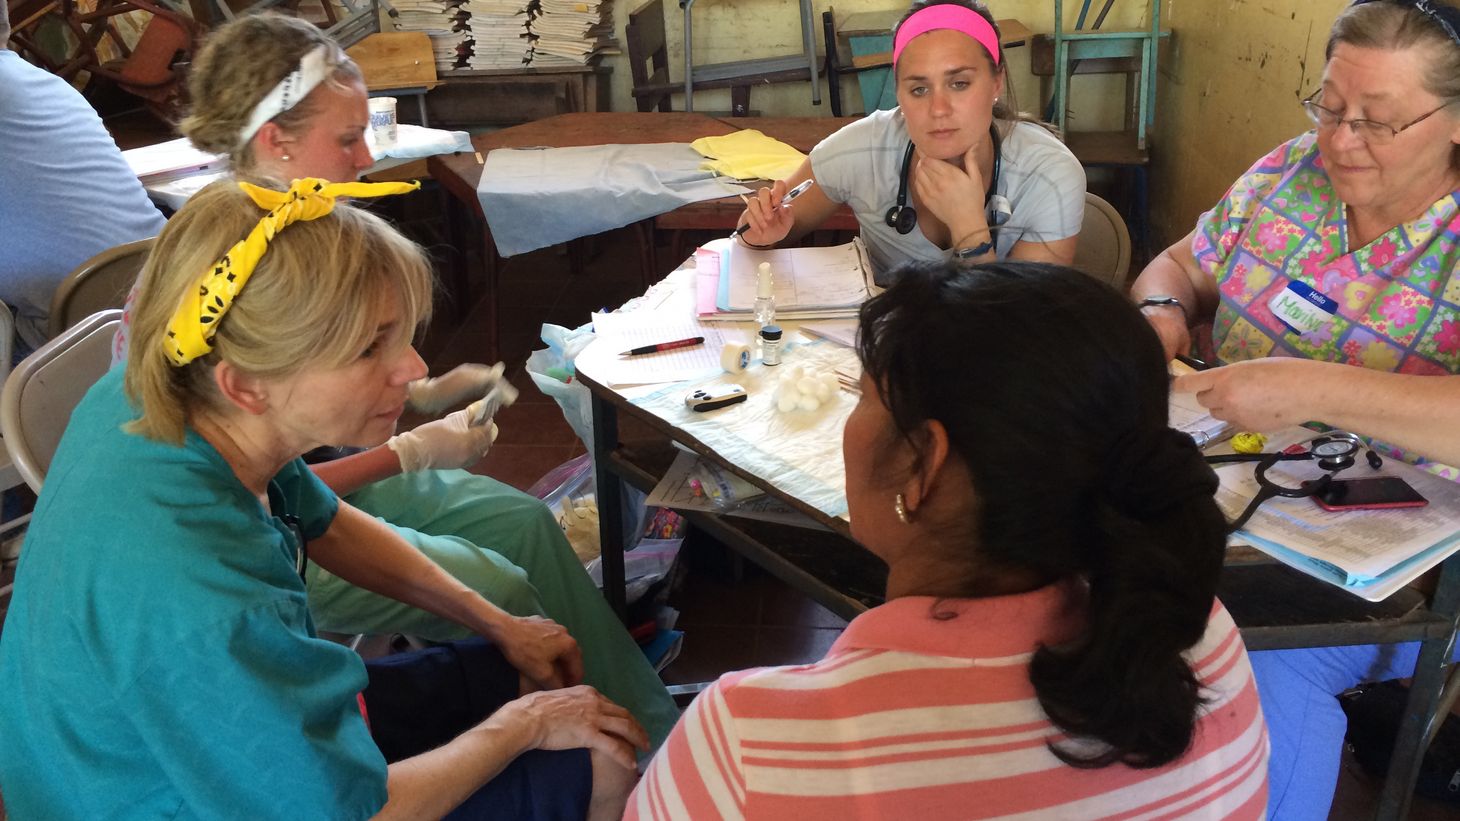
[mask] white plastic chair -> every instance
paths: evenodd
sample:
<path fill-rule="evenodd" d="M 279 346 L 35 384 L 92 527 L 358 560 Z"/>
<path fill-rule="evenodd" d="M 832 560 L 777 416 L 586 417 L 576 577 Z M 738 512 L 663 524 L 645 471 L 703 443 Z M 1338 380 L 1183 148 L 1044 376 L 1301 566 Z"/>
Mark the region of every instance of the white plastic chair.
<path fill-rule="evenodd" d="M 1125 222 L 1112 205 L 1098 196 L 1087 192 L 1083 223 L 1079 235 L 1073 267 L 1120 290 L 1125 290 L 1131 261 L 1131 237 Z"/>

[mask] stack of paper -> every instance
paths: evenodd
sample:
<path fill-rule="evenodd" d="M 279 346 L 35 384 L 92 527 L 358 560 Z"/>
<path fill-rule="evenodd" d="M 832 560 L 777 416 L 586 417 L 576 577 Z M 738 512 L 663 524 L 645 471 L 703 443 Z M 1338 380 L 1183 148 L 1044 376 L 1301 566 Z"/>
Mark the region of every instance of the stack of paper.
<path fill-rule="evenodd" d="M 431 40 L 438 73 L 451 71 L 463 62 L 466 51 L 467 30 L 460 11 L 461 0 L 398 0 L 394 4 L 396 13 L 390 18 L 396 31 L 426 33 Z"/>
<path fill-rule="evenodd" d="M 758 267 L 763 261 L 770 264 L 773 277 L 776 317 L 786 319 L 821 319 L 856 317 L 862 303 L 873 295 L 872 275 L 862 243 L 859 238 L 842 246 L 778 249 L 761 251 L 742 247 L 735 243 L 722 244 L 719 252 L 702 248 L 697 253 L 697 280 L 699 312 L 702 319 L 725 320 L 749 320 L 753 318 Z"/>
<path fill-rule="evenodd" d="M 617 52 L 617 43 L 613 38 L 612 0 L 537 0 L 537 12 L 529 27 L 534 38 L 531 61 L 535 65 L 586 65 L 597 55 Z"/>
<path fill-rule="evenodd" d="M 1189 434 L 1200 449 L 1219 442 L 1231 435 L 1230 427 L 1227 422 L 1214 418 L 1197 400 L 1194 394 L 1179 394 L 1173 393 L 1170 398 L 1169 411 L 1169 426 Z M 1178 360 L 1173 360 L 1168 366 L 1168 370 L 1173 377 L 1194 373 L 1195 369 Z"/>
<path fill-rule="evenodd" d="M 464 65 L 473 69 L 521 69 L 531 58 L 530 22 L 534 3 L 529 0 L 463 0 L 461 8 L 467 15 L 466 23 L 469 27 L 471 52 Z"/>
<path fill-rule="evenodd" d="M 1428 505 L 1420 508 L 1326 511 L 1309 498 L 1276 498 L 1266 501 L 1233 539 L 1253 546 L 1307 574 L 1336 585 L 1369 601 L 1381 601 L 1460 548 L 1460 486 L 1397 460 L 1387 459 L 1380 470 L 1371 470 L 1361 457 L 1355 466 L 1337 475 L 1340 480 L 1386 476 L 1400 477 L 1428 500 Z M 1221 484 L 1216 499 L 1229 519 L 1235 518 L 1258 491 L 1253 462 L 1215 465 Z M 1297 487 L 1301 481 L 1315 479 L 1324 472 L 1311 461 L 1282 462 L 1267 471 L 1267 476 L 1285 487 Z M 1293 428 L 1270 435 L 1266 450 L 1279 450 L 1317 435 L 1311 430 Z M 1215 452 L 1231 451 L 1224 446 Z"/>

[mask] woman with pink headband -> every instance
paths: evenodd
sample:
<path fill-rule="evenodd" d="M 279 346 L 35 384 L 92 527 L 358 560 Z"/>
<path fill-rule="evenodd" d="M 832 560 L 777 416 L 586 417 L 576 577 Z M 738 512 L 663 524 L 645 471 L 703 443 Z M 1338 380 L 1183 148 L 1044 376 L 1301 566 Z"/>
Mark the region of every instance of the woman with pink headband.
<path fill-rule="evenodd" d="M 1070 264 L 1083 218 L 1085 178 L 1081 164 L 1052 132 L 1017 112 L 1011 101 L 995 21 L 981 0 L 920 0 L 897 25 L 893 55 L 898 108 L 873 112 L 822 141 L 794 175 L 758 192 L 739 220 L 747 229 L 738 240 L 752 247 L 767 248 L 794 241 L 820 226 L 844 203 L 854 211 L 879 281 L 901 261 L 957 259 L 969 263 L 1009 258 Z M 779 205 L 786 191 L 807 179 L 817 183 L 787 208 Z"/>

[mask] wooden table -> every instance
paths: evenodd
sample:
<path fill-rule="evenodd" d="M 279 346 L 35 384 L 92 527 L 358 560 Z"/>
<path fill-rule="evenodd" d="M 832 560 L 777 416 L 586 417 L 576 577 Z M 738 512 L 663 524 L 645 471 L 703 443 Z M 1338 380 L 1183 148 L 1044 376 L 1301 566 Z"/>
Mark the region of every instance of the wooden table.
<path fill-rule="evenodd" d="M 495 149 L 533 147 L 574 147 L 608 144 L 689 143 L 701 137 L 727 135 L 743 128 L 755 128 L 806 153 L 819 141 L 855 118 L 717 118 L 693 112 L 596 112 L 562 114 L 472 138 L 475 154 L 440 155 L 427 161 L 430 173 L 449 197 L 445 203 L 452 246 L 460 250 L 468 246 L 468 236 L 478 236 L 483 260 L 486 296 L 493 318 L 498 310 L 497 288 L 500 259 L 477 193 L 486 154 Z M 639 238 L 644 285 L 660 271 L 655 252 L 655 230 L 732 230 L 744 206 L 738 196 L 688 204 L 666 214 L 632 225 Z M 450 287 L 460 312 L 466 310 L 470 289 L 464 255 L 458 251 L 452 267 Z M 845 208 L 824 227 L 833 230 L 855 230 L 855 220 Z M 581 271 L 582 243 L 569 243 L 570 266 Z M 498 349 L 498 322 L 492 322 L 488 359 L 496 357 Z"/>

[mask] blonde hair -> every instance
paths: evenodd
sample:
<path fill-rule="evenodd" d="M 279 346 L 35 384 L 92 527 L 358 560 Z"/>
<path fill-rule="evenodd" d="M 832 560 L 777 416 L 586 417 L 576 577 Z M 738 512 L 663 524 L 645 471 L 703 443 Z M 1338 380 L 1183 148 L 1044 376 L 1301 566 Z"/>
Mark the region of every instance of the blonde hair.
<path fill-rule="evenodd" d="M 309 367 L 333 368 L 355 360 L 376 337 L 379 306 L 396 298 L 404 326 L 393 343 L 403 347 L 411 342 L 411 330 L 429 317 L 433 288 L 430 264 L 422 250 L 377 216 L 341 203 L 328 217 L 294 223 L 276 235 L 249 280 L 217 327 L 213 352 L 182 367 L 173 367 L 164 354 L 163 341 L 170 321 L 187 290 L 197 286 L 200 275 L 255 226 L 263 213 L 232 180 L 221 180 L 196 193 L 163 229 L 139 276 L 139 297 L 132 316 L 133 337 L 125 372 L 125 391 L 142 413 L 127 429 L 157 440 L 181 444 L 190 412 L 201 407 L 222 407 L 212 377 L 213 366 L 224 360 L 248 375 L 263 378 L 283 378 Z"/>
<path fill-rule="evenodd" d="M 256 106 L 270 90 L 299 65 L 301 57 L 322 43 L 331 49 L 330 61 L 337 65 L 328 82 L 339 89 L 364 80 L 359 68 L 332 39 L 312 24 L 270 12 L 242 16 L 216 29 L 208 38 L 191 65 L 188 88 L 193 108 L 178 128 L 201 150 L 229 155 L 234 169 L 248 173 L 255 162 L 250 139 L 242 139 L 239 134 Z M 297 104 L 271 120 L 285 131 L 295 135 L 306 129 L 319 108 L 313 91 Z"/>

